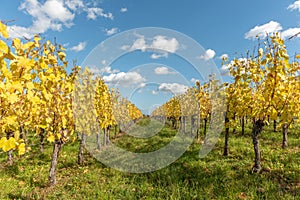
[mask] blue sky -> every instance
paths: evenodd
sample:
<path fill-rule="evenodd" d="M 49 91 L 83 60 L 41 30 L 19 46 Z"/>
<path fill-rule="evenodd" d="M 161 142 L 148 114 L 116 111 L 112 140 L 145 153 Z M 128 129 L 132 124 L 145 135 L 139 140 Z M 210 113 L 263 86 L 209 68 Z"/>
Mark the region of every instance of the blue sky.
<path fill-rule="evenodd" d="M 89 63 L 91 51 L 101 43 L 105 46 L 112 43 L 106 41 L 117 40 L 124 37 L 124 44 L 120 42 L 115 44 L 111 51 L 124 50 L 117 59 L 104 58 L 113 55 L 103 53 L 92 62 L 95 72 L 100 72 L 110 86 L 120 87 L 123 95 L 127 97 L 144 110 L 153 109 L 154 105 L 161 104 L 174 94 L 183 92 L 187 86 L 191 86 L 195 80 L 207 80 L 207 76 L 201 77 L 188 61 L 180 56 L 195 49 L 186 48 L 184 41 L 191 39 L 200 44 L 202 49 L 198 50 L 195 61 L 207 68 L 211 72 L 214 64 L 222 73 L 220 57 L 225 55 L 232 59 L 237 56 L 243 56 L 247 50 L 253 51 L 256 35 L 262 36 L 267 32 L 279 31 L 285 39 L 300 32 L 300 1 L 292 0 L 260 0 L 246 1 L 230 0 L 226 1 L 218 0 L 205 1 L 201 0 L 100 0 L 2 0 L 0 15 L 0 20 L 15 20 L 7 23 L 10 29 L 11 37 L 30 37 L 38 32 L 42 37 L 52 40 L 55 36 L 58 43 L 63 44 L 67 50 L 68 60 L 77 60 L 78 65 Z M 290 56 L 300 51 L 300 43 L 298 37 L 286 42 Z M 168 30 L 155 32 L 146 36 L 138 30 L 144 27 L 160 27 Z M 226 81 L 231 79 L 229 77 L 221 76 Z M 132 36 L 126 36 L 123 32 L 125 31 Z M 178 38 L 185 35 L 187 40 Z M 174 29 L 174 34 L 167 32 Z M 156 48 L 161 48 L 158 52 Z"/>

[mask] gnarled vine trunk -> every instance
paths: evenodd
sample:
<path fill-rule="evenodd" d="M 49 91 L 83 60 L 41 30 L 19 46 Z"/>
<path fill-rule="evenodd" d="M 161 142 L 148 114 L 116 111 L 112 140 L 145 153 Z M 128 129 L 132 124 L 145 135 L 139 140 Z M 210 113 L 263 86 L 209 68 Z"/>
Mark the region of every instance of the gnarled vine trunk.
<path fill-rule="evenodd" d="M 51 186 L 54 186 L 56 183 L 56 171 L 59 155 L 60 152 L 63 145 L 63 142 L 60 140 L 55 140 L 53 147 L 53 150 L 51 164 L 49 174 L 49 182 Z"/>
<path fill-rule="evenodd" d="M 183 116 L 183 133 L 186 134 L 186 121 L 187 117 L 185 116 Z"/>
<path fill-rule="evenodd" d="M 276 120 L 272 121 L 274 122 L 273 125 L 273 131 L 276 132 L 277 132 L 277 121 Z"/>
<path fill-rule="evenodd" d="M 287 147 L 288 145 L 288 125 L 289 124 L 285 123 L 282 128 L 283 138 L 282 143 L 282 147 L 283 149 Z"/>
<path fill-rule="evenodd" d="M 101 142 L 100 135 L 100 131 L 96 134 L 97 148 L 99 151 L 101 148 Z"/>
<path fill-rule="evenodd" d="M 85 141 L 86 137 L 85 134 L 81 133 L 80 143 L 79 147 L 78 158 L 78 164 L 81 165 L 83 164 L 84 158 L 84 149 Z"/>
<path fill-rule="evenodd" d="M 229 152 L 228 148 L 229 136 L 229 129 L 228 124 L 227 127 L 225 129 L 225 135 L 224 150 L 223 155 L 226 156 L 227 156 Z M 227 116 L 225 119 L 225 124 L 227 124 L 229 123 L 229 120 Z"/>
<path fill-rule="evenodd" d="M 261 170 L 262 169 L 261 164 L 261 154 L 259 144 L 259 135 L 262 131 L 262 129 L 264 125 L 263 121 L 259 119 L 259 120 L 254 121 L 253 124 L 252 135 L 252 139 L 254 150 L 255 156 L 253 170 L 254 172 L 259 173 Z"/>
<path fill-rule="evenodd" d="M 191 115 L 191 128 L 190 135 L 192 136 L 194 131 L 195 121 L 194 117 L 195 116 Z"/>
<path fill-rule="evenodd" d="M 207 123 L 208 119 L 206 117 L 204 120 L 204 136 L 206 136 L 207 130 Z"/>
<path fill-rule="evenodd" d="M 40 129 L 39 138 L 40 136 L 40 142 L 39 149 L 40 147 L 40 152 L 43 152 L 44 150 L 44 146 L 45 134 L 44 136 L 45 132 L 45 129 Z"/>

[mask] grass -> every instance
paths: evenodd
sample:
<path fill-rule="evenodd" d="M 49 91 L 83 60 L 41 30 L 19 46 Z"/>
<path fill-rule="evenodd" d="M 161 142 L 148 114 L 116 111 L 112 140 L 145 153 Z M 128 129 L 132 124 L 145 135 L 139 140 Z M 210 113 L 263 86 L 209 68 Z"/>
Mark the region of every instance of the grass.
<path fill-rule="evenodd" d="M 141 174 L 123 173 L 105 166 L 93 158 L 86 151 L 84 165 L 80 166 L 77 163 L 77 157 L 78 143 L 68 144 L 64 146 L 60 156 L 57 172 L 58 184 L 54 187 L 48 187 L 47 179 L 52 149 L 50 145 L 45 147 L 45 153 L 40 153 L 38 149 L 38 140 L 32 139 L 32 150 L 28 153 L 21 157 L 16 157 L 13 166 L 6 165 L 6 154 L 0 151 L 0 199 L 286 199 L 300 199 L 300 132 L 299 127 L 290 131 L 289 138 L 289 148 L 281 150 L 281 132 L 273 133 L 271 126 L 265 128 L 261 136 L 261 145 L 263 170 L 260 174 L 252 174 L 253 150 L 249 128 L 246 129 L 246 135 L 241 137 L 239 128 L 235 135 L 230 135 L 229 147 L 231 153 L 226 157 L 222 156 L 223 144 L 223 133 L 215 147 L 205 158 L 201 159 L 198 156 L 201 145 L 201 140 L 196 140 L 188 149 L 180 159 L 163 169 L 149 173 Z M 156 135 L 148 139 L 135 139 L 131 136 L 121 134 L 113 141 L 120 147 L 137 152 L 144 152 L 156 150 L 170 142 L 176 131 L 166 126 Z M 149 122 L 138 122 L 142 125 L 149 125 Z"/>

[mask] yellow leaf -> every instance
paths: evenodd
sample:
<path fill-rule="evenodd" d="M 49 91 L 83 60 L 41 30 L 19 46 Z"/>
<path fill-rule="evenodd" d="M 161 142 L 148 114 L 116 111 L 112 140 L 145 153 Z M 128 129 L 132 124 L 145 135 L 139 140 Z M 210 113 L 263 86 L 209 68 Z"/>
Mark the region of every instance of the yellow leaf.
<path fill-rule="evenodd" d="M 9 48 L 4 41 L 0 40 L 0 51 L 1 51 L 6 54 L 8 53 L 9 49 Z"/>
<path fill-rule="evenodd" d="M 31 102 L 36 105 L 38 105 L 40 102 L 40 98 L 35 96 L 31 98 L 30 97 Z"/>
<path fill-rule="evenodd" d="M 54 135 L 51 134 L 51 135 L 47 137 L 47 140 L 52 143 L 53 141 L 54 143 L 55 139 Z"/>
<path fill-rule="evenodd" d="M 10 116 L 6 117 L 5 121 L 6 119 L 6 124 L 9 125 L 13 125 L 17 123 L 16 119 L 17 121 L 17 117 L 15 116 Z"/>
<path fill-rule="evenodd" d="M 0 21 L 0 32 L 4 38 L 8 38 L 9 36 L 7 29 L 7 26 Z"/>
<path fill-rule="evenodd" d="M 9 140 L 8 140 L 5 142 L 3 147 L 3 151 L 6 152 L 10 150 L 15 149 L 16 145 L 16 141 L 15 138 L 11 137 L 10 136 Z"/>
<path fill-rule="evenodd" d="M 56 79 L 54 78 L 56 78 L 54 74 L 49 74 L 51 75 L 47 78 L 52 81 Z"/>
<path fill-rule="evenodd" d="M 46 129 L 47 127 L 47 125 L 46 125 L 41 124 L 37 126 L 41 128 L 43 129 Z"/>
<path fill-rule="evenodd" d="M 8 141 L 9 145 L 11 148 L 12 149 L 14 149 L 16 146 L 16 141 L 14 137 L 10 137 Z"/>
<path fill-rule="evenodd" d="M 26 86 L 28 90 L 32 90 L 34 88 L 34 84 L 32 82 L 28 82 L 27 81 Z"/>
<path fill-rule="evenodd" d="M 16 49 L 20 49 L 21 47 L 21 42 L 19 38 L 15 38 L 14 40 L 13 38 L 13 45 Z"/>
<path fill-rule="evenodd" d="M 23 50 L 25 50 L 29 48 L 34 46 L 34 42 L 27 42 L 29 43 L 25 43 L 23 46 Z"/>
<path fill-rule="evenodd" d="M 67 55 L 63 52 L 59 52 L 58 55 L 61 61 L 64 61 L 66 56 Z"/>
<path fill-rule="evenodd" d="M 57 133 L 56 136 L 58 139 L 58 141 L 61 137 L 61 134 L 59 133 Z"/>
<path fill-rule="evenodd" d="M 37 35 L 34 36 L 34 41 L 37 43 L 42 39 Z"/>
<path fill-rule="evenodd" d="M 46 121 L 49 125 L 52 121 L 52 118 L 48 117 L 47 119 L 46 117 Z"/>
<path fill-rule="evenodd" d="M 18 100 L 18 95 L 14 93 L 8 96 L 8 101 L 12 104 L 16 103 Z"/>
<path fill-rule="evenodd" d="M 25 154 L 25 143 L 21 143 L 18 147 L 18 154 L 19 156 Z"/>
<path fill-rule="evenodd" d="M 3 148 L 4 145 L 7 141 L 6 137 L 2 137 L 0 141 L 0 148 Z"/>
<path fill-rule="evenodd" d="M 23 91 L 23 86 L 20 82 L 16 81 L 12 83 L 12 88 L 13 86 L 14 90 L 18 90 L 21 94 Z"/>
<path fill-rule="evenodd" d="M 31 74 L 27 74 L 29 73 L 26 74 L 22 77 L 26 80 L 30 80 L 31 78 Z"/>

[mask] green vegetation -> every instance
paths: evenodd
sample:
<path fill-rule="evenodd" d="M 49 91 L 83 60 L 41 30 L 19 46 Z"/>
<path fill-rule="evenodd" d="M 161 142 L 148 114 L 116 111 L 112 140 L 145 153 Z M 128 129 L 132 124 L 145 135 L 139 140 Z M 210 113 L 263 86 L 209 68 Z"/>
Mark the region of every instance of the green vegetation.
<path fill-rule="evenodd" d="M 289 146 L 285 149 L 281 149 L 282 136 L 281 132 L 274 133 L 271 125 L 265 127 L 261 135 L 261 146 L 263 169 L 260 174 L 252 173 L 252 168 L 254 156 L 251 141 L 251 124 L 246 127 L 246 132 L 244 136 L 240 135 L 241 130 L 237 129 L 235 134 L 230 134 L 229 149 L 229 156 L 223 157 L 224 135 L 222 134 L 215 148 L 204 159 L 200 159 L 198 155 L 202 140 L 196 141 L 192 144 L 182 157 L 168 167 L 151 173 L 139 174 L 124 173 L 108 168 L 93 158 L 86 152 L 86 159 L 81 167 L 77 162 L 78 144 L 66 144 L 61 152 L 58 165 L 57 185 L 50 187 L 47 180 L 52 151 L 52 146 L 45 146 L 45 151 L 40 153 L 39 144 L 35 137 L 28 141 L 32 148 L 31 152 L 15 159 L 12 166 L 6 164 L 7 157 L 6 153 L 0 152 L 0 199 L 287 199 L 300 199 L 300 144 L 299 140 L 300 132 L 299 126 L 291 129 L 289 136 Z M 171 140 L 177 131 L 167 126 L 156 135 L 148 139 L 138 139 L 132 140 L 131 136 L 119 134 L 114 142 L 123 148 L 134 151 L 149 151 L 157 149 Z M 148 124 L 147 118 L 139 122 L 140 125 Z"/>

